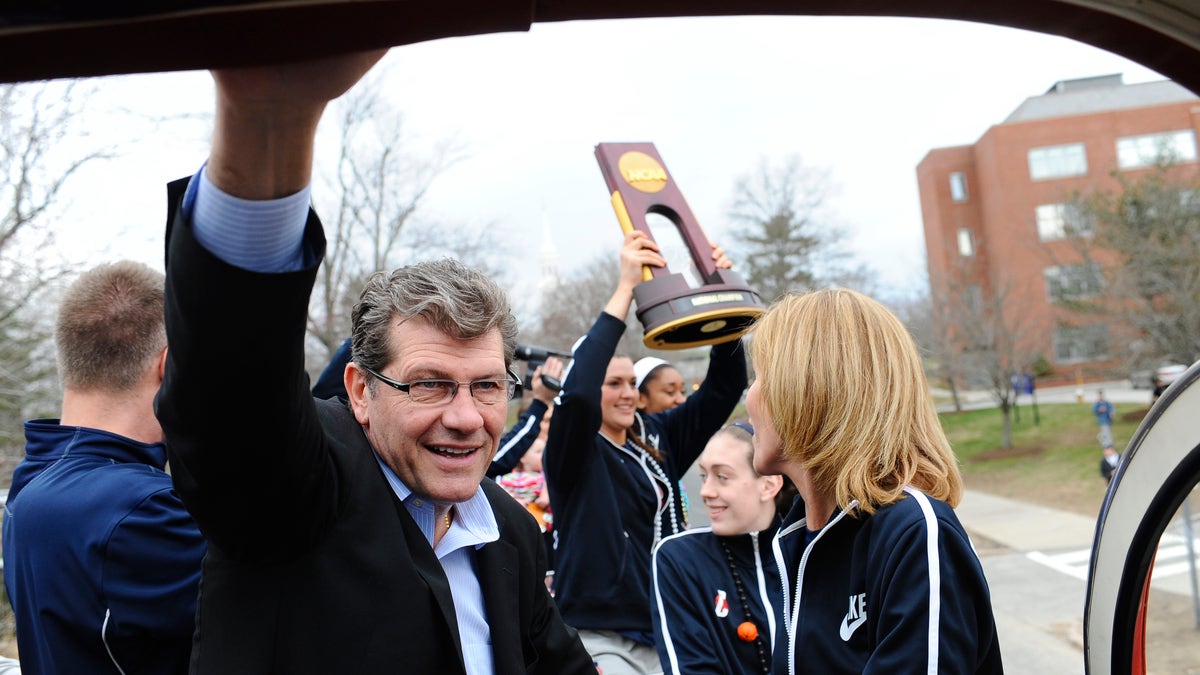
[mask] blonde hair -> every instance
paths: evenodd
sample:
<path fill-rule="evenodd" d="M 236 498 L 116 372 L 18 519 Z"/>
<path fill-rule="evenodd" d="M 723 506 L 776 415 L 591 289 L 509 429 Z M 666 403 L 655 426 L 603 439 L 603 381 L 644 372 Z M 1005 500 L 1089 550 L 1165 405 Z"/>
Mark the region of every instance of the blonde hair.
<path fill-rule="evenodd" d="M 852 501 L 858 500 L 857 509 L 868 514 L 903 497 L 903 487 L 912 486 L 955 507 L 962 497 L 962 482 L 956 460 L 938 420 L 915 343 L 901 322 L 879 302 L 849 289 L 828 289 L 804 294 L 789 294 L 777 301 L 755 325 L 751 350 L 760 396 L 781 440 L 783 460 L 805 467 L 814 489 L 833 496 L 838 506 L 848 512 Z"/>

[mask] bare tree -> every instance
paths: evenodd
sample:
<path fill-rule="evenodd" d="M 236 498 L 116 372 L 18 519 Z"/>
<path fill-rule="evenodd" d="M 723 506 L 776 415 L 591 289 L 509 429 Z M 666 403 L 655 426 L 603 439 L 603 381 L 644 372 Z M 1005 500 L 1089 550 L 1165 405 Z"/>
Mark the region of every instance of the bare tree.
<path fill-rule="evenodd" d="M 1019 295 L 1015 279 L 994 281 L 987 287 L 971 277 L 966 269 L 956 270 L 942 288 L 934 289 L 933 316 L 934 333 L 938 336 L 933 345 L 939 365 L 939 374 L 952 385 L 962 379 L 965 385 L 981 387 L 988 391 L 1003 416 L 1002 447 L 1010 448 L 1012 444 L 1012 413 L 1018 392 L 1014 389 L 1014 377 L 1026 373 L 1040 356 L 1039 349 L 1053 328 L 1021 308 L 1013 299 Z"/>
<path fill-rule="evenodd" d="M 5 461 L 19 460 L 23 453 L 22 418 L 54 411 L 57 388 L 51 336 L 51 314 L 44 311 L 56 282 L 71 270 L 57 254 L 52 223 L 62 207 L 65 186 L 87 164 L 109 156 L 105 149 L 86 150 L 86 134 L 77 124 L 88 97 L 75 82 L 0 85 L 0 452 Z"/>
<path fill-rule="evenodd" d="M 310 308 L 309 335 L 315 344 L 311 354 L 314 367 L 320 367 L 350 333 L 350 311 L 368 275 L 423 258 L 453 257 L 484 270 L 495 278 L 503 276 L 503 268 L 497 263 L 505 250 L 492 223 L 476 226 L 442 226 L 430 222 L 418 223 L 416 214 L 433 182 L 462 154 L 453 144 L 442 143 L 427 153 L 420 151 L 404 132 L 403 119 L 381 96 L 382 86 L 359 86 L 334 105 L 338 106 L 335 171 L 326 181 L 328 193 L 335 195 L 332 205 L 321 210 L 326 216 L 327 254 L 319 273 Z"/>
<path fill-rule="evenodd" d="M 833 190 L 828 171 L 804 166 L 798 156 L 790 156 L 778 167 L 773 167 L 764 158 L 755 171 L 737 180 L 733 204 L 729 214 L 738 268 L 749 283 L 767 303 L 788 292 L 810 290 L 832 284 L 866 290 L 873 276 L 863 264 L 853 264 L 851 253 L 843 247 L 846 231 L 833 223 L 832 216 L 826 212 L 826 200 Z"/>
<path fill-rule="evenodd" d="M 1068 224 L 1068 234 L 1082 263 L 1077 269 L 1094 270 L 1092 275 L 1103 284 L 1102 292 L 1056 298 L 1058 304 L 1111 317 L 1113 325 L 1133 330 L 1133 338 L 1117 342 L 1138 346 L 1138 352 L 1125 355 L 1132 366 L 1146 360 L 1167 360 L 1188 364 L 1200 358 L 1200 190 L 1196 189 L 1200 174 L 1194 164 L 1178 164 L 1169 156 L 1161 156 L 1150 170 L 1136 174 L 1114 173 L 1120 189 L 1075 196 L 1070 205 L 1081 216 Z"/>
<path fill-rule="evenodd" d="M 543 300 L 540 310 L 540 325 L 531 327 L 525 331 L 524 339 L 555 350 L 568 351 L 575 342 L 588 331 L 618 285 L 619 267 L 616 254 L 603 254 L 596 257 L 565 279 Z M 625 352 L 631 331 L 627 331 L 620 351 Z M 632 310 L 629 316 L 633 324 L 637 323 Z"/>
<path fill-rule="evenodd" d="M 903 298 L 893 298 L 886 303 L 904 323 L 921 351 L 926 364 L 926 371 L 931 383 L 944 384 L 951 395 L 955 411 L 962 411 L 962 403 L 959 395 L 958 384 L 964 375 L 958 350 L 954 349 L 953 332 L 949 326 L 944 325 L 948 312 L 935 311 L 935 305 L 946 306 L 945 293 L 940 294 L 936 303 L 928 292 L 919 292 L 912 296 Z"/>

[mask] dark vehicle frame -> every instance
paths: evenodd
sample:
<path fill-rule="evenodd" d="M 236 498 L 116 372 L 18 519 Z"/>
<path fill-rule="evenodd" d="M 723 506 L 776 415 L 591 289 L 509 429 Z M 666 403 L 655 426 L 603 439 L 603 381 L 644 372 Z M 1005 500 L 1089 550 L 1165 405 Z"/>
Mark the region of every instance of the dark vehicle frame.
<path fill-rule="evenodd" d="M 158 0 L 8 0 L 0 11 L 0 82 L 262 64 L 467 35 L 528 30 L 533 23 L 596 19 L 753 15 L 870 16 L 954 19 L 1031 30 L 1073 38 L 1136 61 L 1200 93 L 1200 0 L 974 0 L 530 0 Z M 1200 439 L 1190 413 L 1200 406 L 1200 366 L 1193 364 L 1154 406 L 1136 434 L 1111 485 L 1099 519 L 1091 564 L 1085 613 L 1085 663 L 1089 674 L 1140 673 L 1146 668 L 1143 637 L 1148 581 L 1156 545 L 1173 513 L 1200 480 Z"/>

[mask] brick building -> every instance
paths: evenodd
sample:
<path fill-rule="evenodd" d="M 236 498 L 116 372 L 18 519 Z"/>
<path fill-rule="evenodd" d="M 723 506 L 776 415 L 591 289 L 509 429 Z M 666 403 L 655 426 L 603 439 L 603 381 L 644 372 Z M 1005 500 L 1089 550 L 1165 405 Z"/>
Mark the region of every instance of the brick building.
<path fill-rule="evenodd" d="M 1120 74 L 1057 82 L 1046 93 L 1027 99 L 1003 121 L 988 129 L 973 145 L 932 149 L 917 167 L 929 275 L 935 308 L 944 309 L 953 304 L 948 298 L 959 296 L 975 307 L 996 303 L 1012 327 L 1017 358 L 1029 361 L 1038 356 L 1052 366 L 1058 378 L 1111 376 L 1128 363 L 1134 334 L 1101 315 L 1068 310 L 1051 298 L 1096 296 L 1103 293 L 1103 281 L 1095 264 L 1084 264 L 1078 246 L 1063 231 L 1078 212 L 1069 206 L 1074 195 L 1120 187 L 1112 172 L 1147 172 L 1164 149 L 1194 168 L 1197 158 L 1196 134 L 1200 126 L 1200 98 L 1170 80 L 1125 85 Z"/>

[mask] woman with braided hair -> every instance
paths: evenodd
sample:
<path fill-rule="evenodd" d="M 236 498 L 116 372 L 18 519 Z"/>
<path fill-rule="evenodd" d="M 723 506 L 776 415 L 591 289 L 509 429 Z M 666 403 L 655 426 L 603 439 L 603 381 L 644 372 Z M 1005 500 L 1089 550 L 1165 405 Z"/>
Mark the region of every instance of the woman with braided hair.
<path fill-rule="evenodd" d="M 636 230 L 627 235 L 622 249 L 619 285 L 591 329 L 575 346 L 572 363 L 566 371 L 543 460 L 557 531 L 555 597 L 564 621 L 578 630 L 585 645 L 605 675 L 656 673 L 661 671 L 653 637 L 649 596 L 651 550 L 660 539 L 686 529 L 678 483 L 710 438 L 730 416 L 747 384 L 745 358 L 739 340 L 714 346 L 705 382 L 682 405 L 652 415 L 640 415 L 633 361 L 627 356 L 615 355 L 636 286 L 642 279 L 642 266 L 665 266 L 654 240 Z M 730 268 L 730 262 L 718 246 L 711 255 L 718 268 Z"/>
<path fill-rule="evenodd" d="M 708 443 L 698 461 L 701 483 L 700 496 L 711 520 L 711 527 L 697 528 L 663 539 L 654 550 L 652 568 L 653 590 L 652 610 L 657 649 L 665 672 L 675 675 L 770 673 L 774 638 L 783 627 L 782 586 L 771 543 L 784 515 L 791 506 L 797 491 L 782 475 L 759 475 L 753 467 L 752 427 L 736 421 L 717 432 Z"/>

